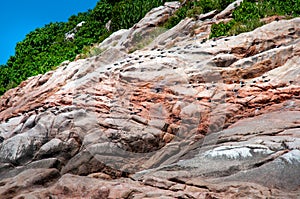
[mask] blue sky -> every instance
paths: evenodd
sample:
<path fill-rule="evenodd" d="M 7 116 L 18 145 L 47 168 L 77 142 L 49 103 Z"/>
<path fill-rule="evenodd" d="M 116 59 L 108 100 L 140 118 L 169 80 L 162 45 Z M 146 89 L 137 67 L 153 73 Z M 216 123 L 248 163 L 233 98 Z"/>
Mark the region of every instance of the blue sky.
<path fill-rule="evenodd" d="M 93 9 L 98 1 L 99 0 L 49 0 L 45 1 L 37 0 L 5 0 L 1 2 L 0 11 L 0 17 L 1 21 L 0 26 L 0 64 L 5 64 L 9 57 L 14 54 L 14 50 L 17 42 L 22 41 L 25 37 L 26 34 L 35 29 L 51 22 L 58 22 L 67 21 L 70 16 L 79 12 L 84 12 L 89 9 Z"/>

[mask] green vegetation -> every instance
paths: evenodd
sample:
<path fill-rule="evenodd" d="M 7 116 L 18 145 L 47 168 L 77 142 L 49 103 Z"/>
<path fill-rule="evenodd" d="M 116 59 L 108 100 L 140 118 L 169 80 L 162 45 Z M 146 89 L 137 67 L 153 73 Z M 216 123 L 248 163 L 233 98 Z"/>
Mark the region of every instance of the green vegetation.
<path fill-rule="evenodd" d="M 295 17 L 300 15 L 300 0 L 288 0 L 284 1 L 280 0 L 260 0 L 256 1 L 252 0 L 244 0 L 241 4 L 233 13 L 233 19 L 227 23 L 223 23 L 215 24 L 212 26 L 210 38 L 224 36 L 236 35 L 245 32 L 251 31 L 258 27 L 262 26 L 263 24 L 260 19 L 271 16 L 277 15 L 281 16 L 285 16 L 288 18 Z"/>
<path fill-rule="evenodd" d="M 76 55 L 81 54 L 82 58 L 99 54 L 105 49 L 98 49 L 93 47 L 92 44 L 99 43 L 109 36 L 113 32 L 125 28 L 129 28 L 137 22 L 149 11 L 153 8 L 161 5 L 166 1 L 162 0 L 102 0 L 97 3 L 94 9 L 86 12 L 71 16 L 68 21 L 64 23 L 60 22 L 55 23 L 51 23 L 41 28 L 38 28 L 26 35 L 25 39 L 17 44 L 15 50 L 15 55 L 10 57 L 6 64 L 0 66 L 0 96 L 9 89 L 17 86 L 21 81 L 25 80 L 29 77 L 39 74 L 43 74 L 59 65 L 63 61 L 67 60 L 71 61 L 75 59 Z M 84 21 L 81 27 L 76 28 L 76 33 L 74 38 L 66 39 L 65 34 L 73 32 L 76 25 Z M 111 26 L 109 31 L 105 28 L 105 24 L 111 19 Z"/>
<path fill-rule="evenodd" d="M 209 12 L 213 10 L 218 10 L 220 11 L 226 8 L 230 3 L 234 2 L 234 0 L 193 0 L 191 1 L 186 1 L 186 3 L 179 9 L 175 12 L 173 16 L 169 18 L 167 22 L 163 25 L 164 27 L 169 29 L 173 27 L 178 24 L 181 20 L 187 17 L 194 17 L 197 15 Z"/>

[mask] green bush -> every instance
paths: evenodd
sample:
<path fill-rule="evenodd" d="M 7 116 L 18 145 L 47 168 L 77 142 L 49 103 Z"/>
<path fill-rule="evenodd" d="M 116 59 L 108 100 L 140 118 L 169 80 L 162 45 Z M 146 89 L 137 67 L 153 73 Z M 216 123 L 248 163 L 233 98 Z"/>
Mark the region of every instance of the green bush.
<path fill-rule="evenodd" d="M 251 31 L 258 27 L 262 26 L 263 24 L 260 19 L 271 16 L 278 15 L 283 15 L 287 17 L 295 17 L 300 15 L 300 0 L 288 0 L 284 1 L 278 0 L 260 0 L 258 1 L 244 0 L 241 4 L 233 13 L 233 20 L 225 24 L 223 23 L 215 24 L 212 26 L 210 38 L 223 36 L 236 35 L 245 32 Z"/>
<path fill-rule="evenodd" d="M 235 21 L 233 20 L 228 23 L 220 22 L 222 23 L 217 24 L 213 24 L 211 28 L 211 35 L 209 36 L 214 37 L 227 36 L 229 33 L 229 31 L 235 23 Z"/>

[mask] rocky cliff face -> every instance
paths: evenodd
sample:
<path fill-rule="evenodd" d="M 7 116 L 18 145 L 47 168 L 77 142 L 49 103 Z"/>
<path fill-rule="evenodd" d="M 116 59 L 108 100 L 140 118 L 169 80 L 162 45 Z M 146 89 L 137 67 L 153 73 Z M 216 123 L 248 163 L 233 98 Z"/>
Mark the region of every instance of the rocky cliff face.
<path fill-rule="evenodd" d="M 178 7 L 179 3 L 169 3 L 164 6 L 154 9 L 142 20 L 129 30 L 120 30 L 98 46 L 104 51 L 101 55 L 68 63 L 63 63 L 57 70 L 33 77 L 24 82 L 18 87 L 7 92 L 0 98 L 0 198 L 208 198 L 300 198 L 300 56 L 300 18 L 272 22 L 251 32 L 241 34 L 237 36 L 207 40 L 211 24 L 226 20 L 232 10 L 232 6 L 220 13 L 214 12 L 199 16 L 198 20 L 186 19 L 171 30 L 162 30 L 157 26 L 167 19 Z M 149 45 L 132 53 L 128 53 L 144 42 L 148 44 L 151 39 L 155 39 Z"/>

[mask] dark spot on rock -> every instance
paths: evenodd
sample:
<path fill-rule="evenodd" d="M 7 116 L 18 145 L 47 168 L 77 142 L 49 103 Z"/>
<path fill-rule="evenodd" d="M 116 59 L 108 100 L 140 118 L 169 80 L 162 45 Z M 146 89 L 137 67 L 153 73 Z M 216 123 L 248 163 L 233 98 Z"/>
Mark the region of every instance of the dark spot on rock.
<path fill-rule="evenodd" d="M 154 89 L 155 93 L 158 93 L 163 91 L 163 88 L 157 87 L 155 88 Z"/>

